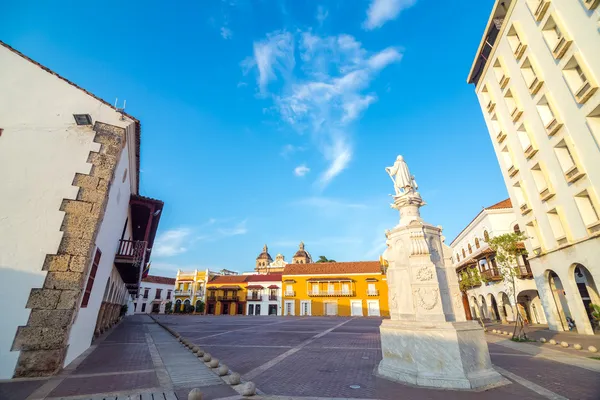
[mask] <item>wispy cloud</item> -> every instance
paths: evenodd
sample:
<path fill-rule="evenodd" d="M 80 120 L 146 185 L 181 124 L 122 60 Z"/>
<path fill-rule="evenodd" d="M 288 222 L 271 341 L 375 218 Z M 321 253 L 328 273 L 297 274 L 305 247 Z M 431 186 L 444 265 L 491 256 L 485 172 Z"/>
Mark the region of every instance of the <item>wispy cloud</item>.
<path fill-rule="evenodd" d="M 317 9 L 317 11 L 316 18 L 319 24 L 319 26 L 322 26 L 325 20 L 328 16 L 328 11 L 321 5 L 319 5 Z"/>
<path fill-rule="evenodd" d="M 228 39 L 232 38 L 233 34 L 233 33 L 230 29 L 225 26 L 222 26 L 220 29 L 220 33 L 223 39 L 227 40 Z"/>
<path fill-rule="evenodd" d="M 363 28 L 367 30 L 371 30 L 379 28 L 389 21 L 396 19 L 400 13 L 402 11 L 413 6 L 416 2 L 416 0 L 372 0 L 367 11 L 367 17 L 363 24 Z"/>
<path fill-rule="evenodd" d="M 181 227 L 174 229 L 165 231 L 158 235 L 154 244 L 153 251 L 153 255 L 157 257 L 169 257 L 184 253 L 184 252 L 188 251 L 187 243 L 192 235 L 192 229 Z"/>
<path fill-rule="evenodd" d="M 296 146 L 291 144 L 287 144 L 281 148 L 280 155 L 285 158 L 286 158 L 297 152 L 301 152 L 307 150 L 307 148 L 303 146 Z"/>
<path fill-rule="evenodd" d="M 376 53 L 368 52 L 352 35 L 318 36 L 309 31 L 301 32 L 294 35 L 288 32 L 277 31 L 267 35 L 267 39 L 254 43 L 254 57 L 244 61 L 245 73 L 254 68 L 257 72 L 257 84 L 262 95 L 270 94 L 274 102 L 274 107 L 283 121 L 300 133 L 310 133 L 313 142 L 328 163 L 326 170 L 320 174 L 318 181 L 322 188 L 327 185 L 349 165 L 353 155 L 352 134 L 354 122 L 359 119 L 366 109 L 377 100 L 376 94 L 368 91 L 371 82 L 382 69 L 401 59 L 401 52 L 392 46 Z M 300 65 L 296 68 L 295 49 L 298 50 Z M 274 91 L 270 84 L 279 79 L 281 80 Z"/>
<path fill-rule="evenodd" d="M 219 228 L 217 229 L 217 233 L 222 237 L 228 237 L 247 234 L 248 230 L 246 226 L 247 220 L 243 220 L 237 224 L 232 227 L 225 227 Z"/>
<path fill-rule="evenodd" d="M 310 172 L 310 168 L 303 164 L 298 166 L 294 169 L 294 174 L 299 177 L 303 177 L 304 176 L 309 172 Z"/>

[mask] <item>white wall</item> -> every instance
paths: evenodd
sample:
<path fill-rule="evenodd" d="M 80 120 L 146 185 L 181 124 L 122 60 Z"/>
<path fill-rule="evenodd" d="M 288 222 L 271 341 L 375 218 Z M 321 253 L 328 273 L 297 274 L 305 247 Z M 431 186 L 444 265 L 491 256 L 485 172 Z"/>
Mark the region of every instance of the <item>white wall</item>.
<path fill-rule="evenodd" d="M 76 197 L 78 188 L 72 185 L 75 173 L 89 173 L 91 165 L 86 162 L 90 151 L 99 151 L 100 145 L 92 142 L 94 134 L 90 126 L 76 126 L 72 114 L 77 113 L 88 113 L 95 120 L 123 127 L 132 123 L 119 120 L 120 115 L 104 104 L 3 47 L 0 47 L 0 127 L 4 130 L 0 140 L 0 184 L 3 194 L 0 198 L 0 303 L 7 305 L 2 313 L 3 328 L 0 332 L 0 378 L 11 378 L 19 353 L 10 351 L 17 327 L 26 324 L 31 310 L 25 308 L 31 289 L 41 287 L 47 274 L 41 270 L 46 254 L 55 254 L 62 237 L 60 229 L 64 214 L 59 208 L 63 199 Z M 105 248 L 102 261 L 111 260 L 110 248 Z M 123 193 L 123 203 L 127 199 Z M 111 266 L 103 265 L 103 270 Z M 99 287 L 104 288 L 104 280 Z"/>
<path fill-rule="evenodd" d="M 251 304 L 255 306 L 260 304 L 260 315 L 269 315 L 268 308 L 269 310 L 269 305 L 277 305 L 277 315 L 282 315 L 282 302 L 281 304 L 282 295 L 281 282 L 275 282 L 271 281 L 263 282 L 256 282 L 252 281 L 250 285 L 259 285 L 265 287 L 258 292 L 262 296 L 260 301 L 254 301 L 248 300 L 246 306 L 246 315 L 249 315 L 249 307 Z M 277 300 L 269 300 L 270 289 L 267 288 L 272 285 L 278 286 L 277 293 Z M 248 289 L 248 296 L 254 291 Z"/>
<path fill-rule="evenodd" d="M 152 313 L 152 306 L 156 298 L 156 290 L 161 288 L 160 305 L 159 313 L 163 314 L 165 311 L 165 307 L 166 303 L 171 302 L 173 303 L 172 310 L 174 309 L 174 301 L 175 301 L 173 292 L 174 288 L 174 285 L 142 281 L 139 296 L 135 300 L 134 304 L 136 304 L 134 311 L 134 313 Z M 143 299 L 145 289 L 149 289 L 148 299 Z M 171 291 L 170 299 L 167 299 L 167 293 Z M 146 304 L 146 308 L 142 312 L 143 304 Z"/>

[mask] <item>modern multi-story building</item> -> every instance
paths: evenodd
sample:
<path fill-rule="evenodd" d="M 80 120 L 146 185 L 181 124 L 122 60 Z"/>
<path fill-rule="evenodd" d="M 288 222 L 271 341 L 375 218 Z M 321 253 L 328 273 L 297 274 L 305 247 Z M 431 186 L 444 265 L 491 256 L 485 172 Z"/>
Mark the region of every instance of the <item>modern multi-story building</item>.
<path fill-rule="evenodd" d="M 541 303 L 526 254 L 519 257 L 515 266 L 518 272 L 515 280 L 516 304 L 511 278 L 506 277 L 496 263 L 496 255 L 486 242 L 492 237 L 513 232 L 521 232 L 510 199 L 507 199 L 484 209 L 461 231 L 451 244 L 453 262 L 461 282 L 467 273 L 473 278 L 463 281 L 474 285 L 466 290 L 468 305 L 465 310 L 468 319 L 476 319 L 480 318 L 505 322 L 515 321 L 516 313 L 520 313 L 524 320 L 530 323 L 542 324 L 546 323 Z"/>
<path fill-rule="evenodd" d="M 184 307 L 191 306 L 198 308 L 201 303 L 206 303 L 206 286 L 208 281 L 214 277 L 221 274 L 207 269 L 203 270 L 186 271 L 178 270 L 175 282 L 174 297 L 174 306 L 173 311 L 178 312 L 183 311 Z"/>
<path fill-rule="evenodd" d="M 362 316 L 389 316 L 387 281 L 379 261 L 364 261 L 360 262 L 302 263 L 294 263 L 286 265 L 282 278 L 283 284 L 283 315 L 298 315 L 302 316 L 319 315 Z"/>
<path fill-rule="evenodd" d="M 246 315 L 281 315 L 281 302 L 282 274 L 273 273 L 273 274 L 250 275 L 247 278 L 247 292 L 246 297 L 247 301 L 246 310 Z"/>
<path fill-rule="evenodd" d="M 89 348 L 95 334 L 114 324 L 121 315 L 128 300 L 138 292 L 144 268 L 149 260 L 163 205 L 161 201 L 139 195 L 141 126 L 138 120 L 8 46 L 0 41 L 0 172 L 0 185 L 3 195 L 0 200 L 0 300 L 4 305 L 0 335 L 0 378 L 53 375 Z"/>
<path fill-rule="evenodd" d="M 175 283 L 175 279 L 166 277 L 148 275 L 142 279 L 141 287 L 138 295 L 133 304 L 133 313 L 151 313 L 164 314 L 167 303 L 173 303 L 174 298 L 173 293 Z"/>
<path fill-rule="evenodd" d="M 467 81 L 474 84 L 511 199 L 516 211 L 519 225 L 529 237 L 526 244 L 530 263 L 550 328 L 554 330 L 568 330 L 567 317 L 573 318 L 579 333 L 592 334 L 593 330 L 588 305 L 592 303 L 600 304 L 596 282 L 600 282 L 600 205 L 598 195 L 600 188 L 600 94 L 597 89 L 600 75 L 600 34 L 598 27 L 600 13 L 597 0 L 496 0 Z"/>
<path fill-rule="evenodd" d="M 215 276 L 209 281 L 206 288 L 207 292 L 205 313 L 211 315 L 244 315 L 246 310 L 246 301 L 248 281 L 250 275 L 227 275 L 223 276 Z"/>

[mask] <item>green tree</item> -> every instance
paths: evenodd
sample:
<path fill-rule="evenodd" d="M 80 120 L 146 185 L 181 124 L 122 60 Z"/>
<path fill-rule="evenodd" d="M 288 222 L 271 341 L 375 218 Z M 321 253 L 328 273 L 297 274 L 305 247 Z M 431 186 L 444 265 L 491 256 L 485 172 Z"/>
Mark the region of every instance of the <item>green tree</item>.
<path fill-rule="evenodd" d="M 203 313 L 205 308 L 205 303 L 201 301 L 197 301 L 196 303 L 195 310 L 196 313 Z"/>
<path fill-rule="evenodd" d="M 336 260 L 330 259 L 324 256 L 319 256 L 319 259 L 315 262 L 318 263 L 325 263 L 336 262 Z"/>
<path fill-rule="evenodd" d="M 459 288 L 461 292 L 466 293 L 470 289 L 479 286 L 483 283 L 488 282 L 485 278 L 481 276 L 477 267 L 472 268 L 468 268 L 460 272 Z M 479 321 L 483 328 L 485 329 L 485 324 L 480 314 Z M 477 315 L 473 315 L 472 318 L 477 318 Z M 477 304 L 474 305 L 477 306 Z"/>
<path fill-rule="evenodd" d="M 172 307 L 173 303 L 171 302 L 167 302 L 165 305 L 165 312 L 166 314 L 170 314 L 172 311 Z"/>
<path fill-rule="evenodd" d="M 521 272 L 517 262 L 518 258 L 528 253 L 519 245 L 527 238 L 520 232 L 508 233 L 490 238 L 487 242 L 491 249 L 495 251 L 496 255 L 496 263 L 498 267 L 498 271 L 507 289 L 508 294 L 511 296 L 515 307 L 513 314 L 515 314 L 515 324 L 512 339 L 518 339 L 527 340 L 524 321 L 518 309 L 516 286 L 517 279 L 521 276 Z"/>

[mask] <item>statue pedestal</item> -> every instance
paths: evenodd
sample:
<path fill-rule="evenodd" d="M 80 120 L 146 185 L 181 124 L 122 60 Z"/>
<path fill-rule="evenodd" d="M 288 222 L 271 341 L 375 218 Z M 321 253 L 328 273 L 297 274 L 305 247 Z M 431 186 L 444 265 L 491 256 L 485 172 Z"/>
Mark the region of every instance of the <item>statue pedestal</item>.
<path fill-rule="evenodd" d="M 459 389 L 474 389 L 494 386 L 509 383 L 493 369 L 491 363 L 483 331 L 475 321 L 455 322 L 411 322 L 384 320 L 380 328 L 383 358 L 378 367 L 378 375 L 388 379 L 420 386 Z"/>
<path fill-rule="evenodd" d="M 383 256 L 388 262 L 387 277 L 391 320 L 384 320 L 380 328 L 383 359 L 378 368 L 378 375 L 389 379 L 421 386 L 460 389 L 475 389 L 503 384 L 509 382 L 492 368 L 488 349 L 483 330 L 475 321 L 466 321 L 462 298 L 455 270 L 452 265 L 450 248 L 443 243 L 440 227 L 433 226 L 421 220 L 419 208 L 425 204 L 417 192 L 412 191 L 400 196 L 395 196 L 393 207 L 400 212 L 400 223 L 387 234 L 387 249 Z"/>

